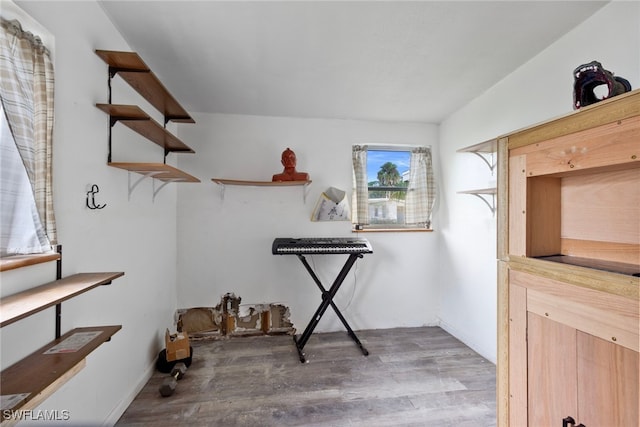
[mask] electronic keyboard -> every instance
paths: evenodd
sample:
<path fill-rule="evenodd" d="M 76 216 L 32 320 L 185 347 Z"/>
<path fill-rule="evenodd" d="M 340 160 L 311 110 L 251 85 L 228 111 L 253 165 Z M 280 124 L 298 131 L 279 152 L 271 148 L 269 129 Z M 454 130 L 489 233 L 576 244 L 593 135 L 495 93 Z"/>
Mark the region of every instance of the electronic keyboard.
<path fill-rule="evenodd" d="M 276 238 L 272 245 L 272 254 L 277 255 L 324 254 L 356 254 L 373 253 L 372 247 L 366 238 Z"/>

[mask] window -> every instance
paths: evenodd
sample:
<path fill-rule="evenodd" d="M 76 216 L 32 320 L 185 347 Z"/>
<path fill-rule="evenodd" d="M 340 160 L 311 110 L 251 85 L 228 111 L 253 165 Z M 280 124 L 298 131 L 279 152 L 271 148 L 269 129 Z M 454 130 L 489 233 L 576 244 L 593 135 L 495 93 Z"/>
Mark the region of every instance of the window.
<path fill-rule="evenodd" d="M 352 222 L 355 230 L 395 230 L 402 229 L 431 230 L 431 216 L 435 198 L 435 188 L 430 147 L 388 146 L 353 146 L 353 162 L 354 182 Z"/>

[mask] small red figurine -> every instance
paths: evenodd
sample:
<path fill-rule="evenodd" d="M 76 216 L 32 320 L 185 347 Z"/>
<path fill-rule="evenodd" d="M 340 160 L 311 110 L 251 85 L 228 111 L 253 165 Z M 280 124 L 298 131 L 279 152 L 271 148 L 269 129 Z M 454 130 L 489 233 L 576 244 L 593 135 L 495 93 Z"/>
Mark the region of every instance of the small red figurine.
<path fill-rule="evenodd" d="M 273 175 L 272 182 L 282 181 L 309 181 L 309 174 L 304 172 L 296 172 L 296 156 L 294 152 L 288 148 L 282 153 L 281 163 L 284 165 L 284 169 L 282 173 Z"/>

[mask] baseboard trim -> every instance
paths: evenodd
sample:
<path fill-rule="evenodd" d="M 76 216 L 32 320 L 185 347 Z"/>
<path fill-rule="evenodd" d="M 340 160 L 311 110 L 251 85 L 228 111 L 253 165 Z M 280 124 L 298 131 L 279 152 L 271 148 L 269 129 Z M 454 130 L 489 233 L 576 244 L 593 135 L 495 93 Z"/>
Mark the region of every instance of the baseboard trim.
<path fill-rule="evenodd" d="M 491 349 L 478 343 L 470 337 L 442 319 L 443 318 L 438 318 L 438 323 L 441 328 L 462 342 L 480 355 L 494 364 L 496 364 L 497 357 L 496 353 L 496 349 Z"/>
<path fill-rule="evenodd" d="M 114 426 L 134 400 L 150 379 L 155 371 L 155 359 L 142 374 L 142 375 L 135 384 L 135 386 L 128 395 L 121 399 L 117 406 L 113 409 L 103 424 L 103 426 Z"/>

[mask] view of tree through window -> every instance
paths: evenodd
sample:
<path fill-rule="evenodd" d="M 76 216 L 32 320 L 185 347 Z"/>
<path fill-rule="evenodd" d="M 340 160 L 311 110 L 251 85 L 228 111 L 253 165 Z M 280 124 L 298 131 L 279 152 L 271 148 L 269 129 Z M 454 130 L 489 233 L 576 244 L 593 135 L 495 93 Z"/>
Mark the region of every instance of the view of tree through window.
<path fill-rule="evenodd" d="M 410 151 L 375 150 L 369 149 L 367 160 L 367 173 L 369 197 L 370 224 L 404 224 L 406 191 L 409 184 Z"/>

